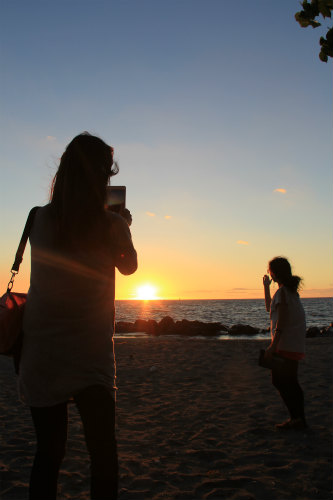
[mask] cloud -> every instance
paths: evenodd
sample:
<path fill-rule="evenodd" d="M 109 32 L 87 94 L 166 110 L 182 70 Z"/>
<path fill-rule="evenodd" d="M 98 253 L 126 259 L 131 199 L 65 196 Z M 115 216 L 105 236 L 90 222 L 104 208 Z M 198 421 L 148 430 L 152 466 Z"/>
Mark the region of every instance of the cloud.
<path fill-rule="evenodd" d="M 166 219 L 170 219 L 173 217 L 169 215 L 165 215 L 164 218 Z"/>
<path fill-rule="evenodd" d="M 147 215 L 151 217 L 155 217 L 156 214 L 148 211 L 147 210 L 146 215 Z"/>
<path fill-rule="evenodd" d="M 53 142 L 56 141 L 56 137 L 52 136 L 48 135 L 50 136 L 46 136 L 46 140 L 49 142 Z"/>
<path fill-rule="evenodd" d="M 273 191 L 276 192 L 284 194 L 287 192 L 286 189 L 282 188 L 277 188 Z"/>
<path fill-rule="evenodd" d="M 249 242 L 247 241 L 242 240 L 238 240 L 237 243 L 237 244 L 242 245 L 249 245 Z"/>

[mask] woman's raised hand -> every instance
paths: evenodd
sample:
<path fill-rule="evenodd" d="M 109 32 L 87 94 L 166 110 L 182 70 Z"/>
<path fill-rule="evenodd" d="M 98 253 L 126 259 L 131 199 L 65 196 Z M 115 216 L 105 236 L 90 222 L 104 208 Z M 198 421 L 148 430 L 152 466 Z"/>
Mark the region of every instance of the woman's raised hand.
<path fill-rule="evenodd" d="M 132 223 L 132 216 L 129 210 L 125 208 L 120 211 L 120 215 L 125 219 L 129 227 Z"/>
<path fill-rule="evenodd" d="M 263 278 L 263 284 L 265 287 L 269 287 L 272 281 L 268 275 L 264 275 Z"/>

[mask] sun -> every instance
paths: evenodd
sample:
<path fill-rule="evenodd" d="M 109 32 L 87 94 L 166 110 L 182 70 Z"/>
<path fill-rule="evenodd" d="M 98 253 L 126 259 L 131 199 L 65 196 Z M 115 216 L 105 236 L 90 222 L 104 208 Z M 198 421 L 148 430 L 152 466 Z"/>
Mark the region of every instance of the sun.
<path fill-rule="evenodd" d="M 156 291 L 157 291 L 156 287 L 153 286 L 149 284 L 145 284 L 145 285 L 140 286 L 137 288 L 136 299 L 141 300 L 155 300 L 159 298 L 156 295 Z"/>

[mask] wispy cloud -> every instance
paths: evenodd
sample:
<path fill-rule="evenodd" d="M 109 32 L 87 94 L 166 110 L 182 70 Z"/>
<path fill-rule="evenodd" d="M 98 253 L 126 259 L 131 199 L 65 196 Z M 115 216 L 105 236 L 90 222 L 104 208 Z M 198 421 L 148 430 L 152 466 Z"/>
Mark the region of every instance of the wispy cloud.
<path fill-rule="evenodd" d="M 155 217 L 156 214 L 152 212 L 147 211 L 146 214 L 147 215 L 150 217 Z"/>
<path fill-rule="evenodd" d="M 166 219 L 170 219 L 173 217 L 169 215 L 165 215 L 164 218 Z"/>
<path fill-rule="evenodd" d="M 242 245 L 249 245 L 249 242 L 247 241 L 242 240 L 238 240 L 237 243 L 237 244 Z"/>
<path fill-rule="evenodd" d="M 273 191 L 276 192 L 284 194 L 287 192 L 286 189 L 282 188 L 277 188 Z"/>
<path fill-rule="evenodd" d="M 52 142 L 56 141 L 56 137 L 48 135 L 47 137 L 46 135 L 46 139 L 48 142 Z"/>

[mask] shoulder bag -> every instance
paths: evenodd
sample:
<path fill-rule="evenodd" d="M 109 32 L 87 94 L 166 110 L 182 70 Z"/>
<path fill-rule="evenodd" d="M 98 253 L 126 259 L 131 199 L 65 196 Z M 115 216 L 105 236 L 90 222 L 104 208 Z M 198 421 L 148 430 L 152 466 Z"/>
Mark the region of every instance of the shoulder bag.
<path fill-rule="evenodd" d="M 271 358 L 267 359 L 266 357 L 265 359 L 265 351 L 264 349 L 260 349 L 258 362 L 259 366 L 270 369 L 272 370 L 272 369 L 280 367 L 285 364 L 285 358 L 282 357 L 278 355 L 280 354 L 274 353 L 272 354 Z"/>
<path fill-rule="evenodd" d="M 11 277 L 7 287 L 7 291 L 0 299 L 0 354 L 14 357 L 15 368 L 18 369 L 19 356 L 22 343 L 22 323 L 24 308 L 27 298 L 27 294 L 14 292 L 12 290 L 15 278 L 19 271 L 26 245 L 36 212 L 41 207 L 34 207 L 29 214 L 26 222 L 11 271 Z"/>

